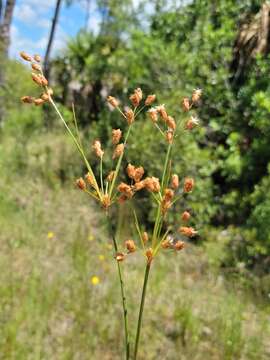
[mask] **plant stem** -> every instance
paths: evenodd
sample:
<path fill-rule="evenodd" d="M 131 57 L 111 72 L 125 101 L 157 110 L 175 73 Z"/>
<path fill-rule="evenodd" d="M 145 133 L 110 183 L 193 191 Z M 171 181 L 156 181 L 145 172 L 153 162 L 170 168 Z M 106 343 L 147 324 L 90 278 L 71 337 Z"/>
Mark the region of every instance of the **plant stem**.
<path fill-rule="evenodd" d="M 130 356 L 130 344 L 129 340 L 128 321 L 128 317 L 126 299 L 124 285 L 122 273 L 121 264 L 116 259 L 118 271 L 118 276 L 120 284 L 121 291 L 122 305 L 124 321 L 125 335 L 125 342 L 126 356 L 126 360 L 129 360 Z M 108 213 L 107 214 L 107 220 L 109 227 L 110 232 L 112 237 L 114 249 L 116 254 L 118 251 L 118 246 L 113 231 L 111 220 Z"/>
<path fill-rule="evenodd" d="M 148 280 L 151 264 L 151 262 L 148 262 L 146 266 L 144 280 L 142 293 L 140 306 L 139 315 L 137 326 L 136 336 L 134 354 L 134 359 L 132 360 L 136 360 L 139 346 L 140 334 L 142 322 L 143 313 L 147 287 Z"/>

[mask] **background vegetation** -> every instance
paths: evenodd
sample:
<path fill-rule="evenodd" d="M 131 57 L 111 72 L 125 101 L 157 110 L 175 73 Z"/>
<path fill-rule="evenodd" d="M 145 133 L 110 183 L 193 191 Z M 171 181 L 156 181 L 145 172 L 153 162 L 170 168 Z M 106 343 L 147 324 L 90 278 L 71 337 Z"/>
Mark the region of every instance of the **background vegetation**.
<path fill-rule="evenodd" d="M 142 338 L 142 359 L 268 359 L 270 355 L 269 301 L 270 287 L 270 196 L 268 191 L 270 183 L 270 122 L 269 49 L 270 11 L 267 4 L 259 0 L 223 1 L 195 0 L 185 5 L 169 6 L 161 1 L 153 1 L 154 11 L 149 14 L 142 4 L 135 12 L 130 1 L 99 1 L 104 20 L 97 35 L 82 29 L 50 63 L 50 76 L 57 102 L 61 104 L 67 118 L 71 118 L 71 103 L 75 103 L 83 137 L 91 159 L 90 144 L 97 135 L 108 146 L 111 128 L 123 127 L 121 119 L 106 106 L 106 96 L 112 94 L 126 103 L 127 95 L 139 85 L 145 93 L 156 93 L 159 101 L 166 104 L 173 114 L 179 114 L 180 100 L 197 86 L 203 88 L 204 93 L 199 113 L 203 125 L 188 137 L 179 137 L 178 152 L 174 154 L 176 171 L 182 177 L 188 175 L 196 178 L 196 189 L 189 200 L 189 206 L 199 235 L 181 256 L 165 255 L 157 261 L 151 278 Z M 1 92 L 0 169 L 0 246 L 1 250 L 0 263 L 0 359 L 120 359 L 122 351 L 121 335 L 121 312 L 109 238 L 99 210 L 73 189 L 73 180 L 84 172 L 79 158 L 53 113 L 47 110 L 20 105 L 19 97 L 36 92 L 25 67 L 12 59 L 4 62 L 5 74 L 1 78 Z M 146 116 L 135 127 L 126 162 L 144 166 L 150 174 L 158 173 L 164 146 L 158 141 Z M 128 302 L 136 309 L 139 300 L 135 289 L 140 287 L 142 266 L 139 256 L 134 256 L 126 265 L 125 274 L 128 284 Z M 117 225 L 120 240 L 133 232 L 128 227 L 129 208 L 122 208 Z M 137 204 L 146 230 L 152 220 L 152 210 L 142 195 Z M 184 199 L 181 208 L 168 220 L 175 223 L 185 205 Z M 261 20 L 268 10 L 268 23 Z M 96 275 L 100 282 L 96 285 L 91 282 Z M 136 313 L 131 313 L 131 323 L 135 322 Z"/>

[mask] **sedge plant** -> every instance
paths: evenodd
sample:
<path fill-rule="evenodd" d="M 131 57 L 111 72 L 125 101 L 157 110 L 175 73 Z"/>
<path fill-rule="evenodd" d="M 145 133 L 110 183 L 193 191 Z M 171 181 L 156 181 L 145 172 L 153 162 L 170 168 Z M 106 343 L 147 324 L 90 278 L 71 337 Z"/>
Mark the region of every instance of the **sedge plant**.
<path fill-rule="evenodd" d="M 198 125 L 200 120 L 195 116 L 183 116 L 176 120 L 168 114 L 165 105 L 152 106 L 156 100 L 156 95 L 148 95 L 144 100 L 142 91 L 139 87 L 130 95 L 129 100 L 131 105 L 123 110 L 120 106 L 120 102 L 113 95 L 107 98 L 108 103 L 111 108 L 116 110 L 127 124 L 127 129 L 125 134 L 119 129 L 113 129 L 111 137 L 113 148 L 111 166 L 111 171 L 105 175 L 103 168 L 103 160 L 105 152 L 100 141 L 96 139 L 92 145 L 92 151 L 99 161 L 99 171 L 97 177 L 87 158 L 80 139 L 75 111 L 73 105 L 74 129 L 69 126 L 53 99 L 53 92 L 43 74 L 40 55 L 31 56 L 24 52 L 20 52 L 21 57 L 31 65 L 32 71 L 32 79 L 43 92 L 39 97 L 25 96 L 21 98 L 22 102 L 39 106 L 48 102 L 53 108 L 75 145 L 87 169 L 85 176 L 77 179 L 76 184 L 78 188 L 97 202 L 105 213 L 111 238 L 113 243 L 114 254 L 113 258 L 117 266 L 122 304 L 125 341 L 125 360 L 137 359 L 139 348 L 141 331 L 147 287 L 150 273 L 154 260 L 160 251 L 174 251 L 179 252 L 185 248 L 186 242 L 175 237 L 176 229 L 166 228 L 166 220 L 168 212 L 174 208 L 174 204 L 186 193 L 192 192 L 194 185 L 194 179 L 190 177 L 184 178 L 182 184 L 179 180 L 179 176 L 173 172 L 172 154 L 176 138 L 182 131 L 190 131 Z M 133 124 L 141 113 L 148 108 L 147 113 L 157 133 L 167 145 L 167 149 L 162 172 L 159 177 L 149 176 L 145 177 L 145 171 L 143 167 L 130 164 L 125 169 L 129 182 L 119 182 L 123 160 L 132 131 Z M 112 227 L 112 208 L 132 199 L 141 191 L 149 192 L 149 199 L 155 203 L 156 213 L 153 228 L 147 232 L 143 231 L 134 209 L 134 224 L 137 231 L 137 239 L 127 239 L 122 247 L 119 243 Z M 122 273 L 126 258 L 140 249 L 145 259 L 145 269 L 134 345 L 131 353 L 128 317 L 128 309 L 126 299 L 124 279 Z M 182 98 L 182 112 L 188 114 L 200 101 L 202 91 L 196 88 L 190 97 Z M 177 231 L 184 237 L 189 238 L 194 236 L 198 233 L 194 228 L 187 225 L 191 215 L 187 210 L 181 214 L 181 225 Z"/>

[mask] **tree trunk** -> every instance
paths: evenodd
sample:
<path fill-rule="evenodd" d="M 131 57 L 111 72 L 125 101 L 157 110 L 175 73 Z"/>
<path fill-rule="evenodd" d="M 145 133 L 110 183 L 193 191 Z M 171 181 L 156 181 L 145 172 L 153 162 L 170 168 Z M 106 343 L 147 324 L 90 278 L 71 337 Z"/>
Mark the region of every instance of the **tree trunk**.
<path fill-rule="evenodd" d="M 48 43 L 45 55 L 44 64 L 44 73 L 45 77 L 49 80 L 50 74 L 50 63 L 49 65 L 50 59 L 50 55 L 52 47 L 53 41 L 55 34 L 56 26 L 57 24 L 60 11 L 60 8 L 62 0 L 57 0 L 54 14 L 52 21 L 52 24 L 50 32 L 49 37 Z"/>
<path fill-rule="evenodd" d="M 16 0 L 6 0 L 6 4 L 4 9 L 2 0 L 0 0 L 0 124 L 3 120 L 4 116 L 4 101 L 2 92 L 4 88 L 5 82 L 5 64 L 7 60 L 8 55 L 8 51 L 10 43 L 10 30 L 13 13 L 14 8 Z"/>

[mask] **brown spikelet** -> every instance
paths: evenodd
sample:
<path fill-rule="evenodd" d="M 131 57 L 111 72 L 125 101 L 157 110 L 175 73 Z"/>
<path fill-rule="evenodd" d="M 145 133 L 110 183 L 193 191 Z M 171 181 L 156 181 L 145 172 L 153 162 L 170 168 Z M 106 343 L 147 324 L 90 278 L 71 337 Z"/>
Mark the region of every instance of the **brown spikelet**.
<path fill-rule="evenodd" d="M 177 174 L 173 174 L 171 180 L 171 186 L 175 191 L 179 186 L 179 178 Z"/>
<path fill-rule="evenodd" d="M 145 101 L 145 105 L 148 106 L 150 106 L 156 99 L 156 95 L 154 94 L 150 95 L 148 95 Z"/>
<path fill-rule="evenodd" d="M 125 112 L 125 114 L 128 124 L 131 125 L 134 121 L 134 111 L 132 110 L 133 109 L 127 108 Z"/>
<path fill-rule="evenodd" d="M 190 102 L 188 97 L 184 97 L 182 101 L 182 108 L 184 112 L 186 112 L 190 110 Z"/>
<path fill-rule="evenodd" d="M 76 180 L 76 184 L 79 189 L 84 190 L 86 189 L 86 184 L 84 180 L 82 179 L 84 178 L 80 178 Z"/>
<path fill-rule="evenodd" d="M 145 181 L 143 180 L 144 181 L 140 181 L 136 183 L 135 184 L 133 187 L 133 188 L 135 191 L 139 191 L 143 189 L 144 187 L 145 189 Z"/>
<path fill-rule="evenodd" d="M 143 232 L 142 237 L 142 239 L 145 245 L 148 241 L 149 239 L 148 233 L 147 232 Z"/>
<path fill-rule="evenodd" d="M 181 251 L 185 246 L 185 242 L 178 240 L 180 241 L 177 241 L 174 245 L 174 249 L 178 251 Z"/>
<path fill-rule="evenodd" d="M 135 169 L 135 173 L 133 178 L 136 183 L 139 182 L 144 174 L 144 169 L 141 165 L 140 167 L 138 167 Z"/>
<path fill-rule="evenodd" d="M 196 235 L 199 232 L 195 231 L 196 230 L 192 227 L 185 227 L 183 226 L 179 228 L 179 232 L 184 235 L 188 237 L 192 237 Z"/>
<path fill-rule="evenodd" d="M 176 124 L 174 119 L 170 116 L 168 116 L 166 121 L 167 125 L 170 129 L 175 130 L 176 128 Z"/>
<path fill-rule="evenodd" d="M 39 106 L 45 103 L 45 102 L 42 98 L 38 98 L 34 100 L 34 104 L 37 106 Z"/>
<path fill-rule="evenodd" d="M 164 202 L 171 201 L 174 195 L 174 191 L 171 189 L 167 188 L 164 190 L 164 194 L 163 199 L 166 201 Z"/>
<path fill-rule="evenodd" d="M 46 93 L 44 93 L 39 97 L 46 102 L 48 102 L 50 99 L 49 95 Z"/>
<path fill-rule="evenodd" d="M 41 62 L 41 56 L 37 54 L 34 55 L 34 60 L 39 63 Z"/>
<path fill-rule="evenodd" d="M 115 171 L 110 171 L 110 172 L 107 177 L 107 181 L 110 182 L 112 182 L 115 175 Z"/>
<path fill-rule="evenodd" d="M 142 90 L 140 88 L 136 88 L 134 92 L 129 98 L 134 106 L 135 107 L 139 106 L 140 102 L 142 99 Z"/>
<path fill-rule="evenodd" d="M 136 251 L 136 246 L 133 240 L 127 240 L 125 243 L 125 245 L 129 253 L 132 253 Z"/>
<path fill-rule="evenodd" d="M 200 89 L 194 89 L 192 95 L 192 101 L 193 103 L 197 103 L 200 99 L 202 94 L 202 90 Z"/>
<path fill-rule="evenodd" d="M 149 191 L 152 192 L 159 192 L 160 190 L 160 186 L 159 179 L 155 177 L 147 177 L 144 181 L 145 188 Z"/>
<path fill-rule="evenodd" d="M 30 96 L 23 96 L 22 98 L 21 96 L 21 100 L 24 104 L 25 103 L 31 104 L 34 103 L 34 98 Z"/>
<path fill-rule="evenodd" d="M 152 248 L 148 248 L 145 253 L 145 254 L 147 258 L 147 263 L 150 264 L 152 262 L 153 258 L 153 250 Z"/>
<path fill-rule="evenodd" d="M 104 154 L 104 152 L 101 147 L 101 142 L 99 140 L 95 140 L 92 146 L 92 148 L 94 151 L 97 157 L 102 158 Z"/>
<path fill-rule="evenodd" d="M 184 211 L 181 216 L 181 219 L 186 222 L 190 219 L 191 216 L 189 212 L 188 211 Z"/>
<path fill-rule="evenodd" d="M 85 176 L 85 178 L 88 184 L 92 186 L 93 187 L 95 187 L 95 182 L 93 176 L 88 172 Z"/>
<path fill-rule="evenodd" d="M 119 102 L 115 97 L 109 96 L 107 98 L 108 103 L 113 107 L 115 108 L 119 106 Z"/>
<path fill-rule="evenodd" d="M 113 145 L 114 145 L 118 144 L 120 140 L 122 135 L 122 131 L 119 129 L 113 129 L 112 132 L 112 141 Z"/>
<path fill-rule="evenodd" d="M 32 63 L 31 66 L 34 71 L 42 72 L 40 71 L 42 70 L 40 65 L 35 63 Z"/>
<path fill-rule="evenodd" d="M 152 122 L 155 123 L 158 121 L 158 112 L 156 108 L 150 108 L 148 111 L 149 116 Z"/>
<path fill-rule="evenodd" d="M 165 135 L 166 139 L 169 144 L 172 144 L 173 140 L 173 132 L 171 130 L 167 130 Z"/>
<path fill-rule="evenodd" d="M 122 183 L 119 184 L 117 188 L 120 193 L 123 194 L 129 199 L 133 196 L 133 192 L 132 187 L 127 184 L 122 182 Z"/>
<path fill-rule="evenodd" d="M 127 169 L 126 169 L 128 177 L 132 179 L 134 179 L 135 175 L 135 166 L 134 166 L 130 164 L 128 164 Z"/>
<path fill-rule="evenodd" d="M 108 208 L 111 204 L 111 200 L 109 195 L 107 194 L 105 194 L 102 199 L 102 205 L 104 209 L 108 209 Z"/>
<path fill-rule="evenodd" d="M 113 153 L 112 159 L 113 157 L 113 159 L 118 158 L 123 154 L 124 149 L 124 145 L 125 144 L 121 143 L 117 145 Z"/>
<path fill-rule="evenodd" d="M 124 260 L 125 258 L 125 254 L 120 252 L 118 252 L 117 254 L 116 252 L 115 259 L 119 262 L 120 262 Z"/>
<path fill-rule="evenodd" d="M 161 246 L 163 249 L 167 249 L 171 247 L 171 243 L 170 243 L 169 239 L 165 239 L 161 244 Z"/>
<path fill-rule="evenodd" d="M 183 189 L 185 193 L 191 192 L 192 191 L 194 187 L 194 183 L 195 183 L 193 178 L 185 178 L 184 183 L 184 187 Z"/>
<path fill-rule="evenodd" d="M 21 51 L 20 54 L 20 56 L 23 60 L 31 62 L 32 61 L 32 57 L 30 55 L 23 51 Z"/>
<path fill-rule="evenodd" d="M 165 108 L 165 107 L 164 103 L 163 105 L 160 105 L 156 107 L 156 109 L 160 115 L 162 119 L 166 122 L 167 122 L 168 116 L 167 112 Z"/>

